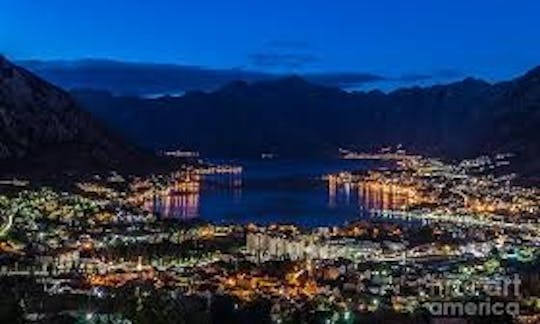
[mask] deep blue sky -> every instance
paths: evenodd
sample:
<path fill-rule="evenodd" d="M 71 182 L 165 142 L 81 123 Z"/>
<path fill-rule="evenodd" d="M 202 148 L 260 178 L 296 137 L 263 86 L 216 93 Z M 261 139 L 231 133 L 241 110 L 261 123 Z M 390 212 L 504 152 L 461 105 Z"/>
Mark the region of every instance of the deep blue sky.
<path fill-rule="evenodd" d="M 282 72 L 327 71 L 353 71 L 395 75 L 406 74 L 466 74 L 492 79 L 502 79 L 514 76 L 540 63 L 540 1 L 500 0 L 387 0 L 368 1 L 356 0 L 291 0 L 191 1 L 157 0 L 148 1 L 130 0 L 0 0 L 0 51 L 13 59 L 73 59 L 85 57 L 108 58 L 137 61 L 167 62 L 223 68 L 237 67 Z"/>

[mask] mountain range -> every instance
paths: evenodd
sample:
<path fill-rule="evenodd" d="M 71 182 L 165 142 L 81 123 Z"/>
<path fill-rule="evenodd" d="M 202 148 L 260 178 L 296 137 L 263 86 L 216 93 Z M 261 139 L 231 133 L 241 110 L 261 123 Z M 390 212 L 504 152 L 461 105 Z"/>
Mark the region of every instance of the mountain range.
<path fill-rule="evenodd" d="M 318 85 L 296 76 L 250 83 L 240 81 L 232 82 L 217 90 L 208 92 L 193 91 L 179 97 L 168 96 L 151 99 L 112 95 L 105 91 L 78 90 L 71 92 L 90 112 L 140 145 L 154 149 L 174 148 L 181 147 L 199 150 L 205 155 L 225 157 L 257 156 L 264 152 L 271 152 L 284 157 L 297 157 L 334 155 L 339 147 L 366 150 L 388 145 L 401 144 L 413 151 L 442 157 L 459 158 L 502 151 L 517 152 L 522 169 L 530 174 L 540 171 L 540 161 L 538 144 L 540 124 L 540 68 L 536 68 L 522 76 L 507 82 L 491 83 L 471 78 L 444 85 L 401 89 L 388 93 L 378 91 L 362 92 L 348 92 L 338 88 Z"/>
<path fill-rule="evenodd" d="M 283 78 L 285 74 L 264 72 L 240 68 L 220 69 L 188 65 L 136 62 L 128 62 L 105 59 L 81 59 L 83 60 L 63 61 L 21 60 L 16 63 L 35 73 L 39 76 L 65 89 L 70 90 L 81 88 L 85 89 L 104 90 L 116 95 L 124 95 L 154 97 L 165 94 L 180 95 L 188 91 L 196 90 L 213 91 L 231 82 L 241 80 L 247 82 L 274 80 Z M 364 72 L 349 72 L 302 73 L 301 77 L 315 84 L 338 87 L 348 89 L 371 85 L 392 84 L 406 84 L 412 82 L 433 82 L 440 78 L 452 78 L 456 75 L 451 71 L 438 71 L 435 75 L 411 74 L 393 77 Z"/>
<path fill-rule="evenodd" d="M 14 165 L 31 169 L 47 168 L 76 169 L 82 164 L 89 169 L 140 164 L 146 154 L 133 147 L 142 147 L 151 150 L 186 148 L 200 151 L 204 156 L 227 157 L 258 157 L 261 153 L 270 152 L 282 157 L 335 156 L 338 148 L 369 150 L 383 146 L 400 144 L 415 152 L 449 158 L 461 158 L 485 153 L 512 152 L 517 153 L 516 164 L 519 171 L 529 177 L 538 179 L 540 172 L 540 68 L 536 68 L 513 80 L 493 83 L 471 78 L 445 85 L 407 88 L 385 93 L 380 91 L 354 92 L 345 91 L 338 87 L 321 85 L 297 76 L 270 79 L 256 82 L 234 81 L 212 91 L 188 91 L 184 95 L 153 98 L 114 95 L 104 89 L 74 90 L 69 93 L 0 57 L 0 168 L 2 172 Z"/>

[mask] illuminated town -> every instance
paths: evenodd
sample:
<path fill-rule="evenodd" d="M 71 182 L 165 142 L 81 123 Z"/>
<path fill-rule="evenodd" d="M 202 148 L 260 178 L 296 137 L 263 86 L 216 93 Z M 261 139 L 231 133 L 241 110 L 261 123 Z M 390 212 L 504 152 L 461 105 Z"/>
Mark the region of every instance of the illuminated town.
<path fill-rule="evenodd" d="M 0 1 L 0 324 L 540 324 L 540 1 L 440 1 L 366 0 L 224 1 L 134 0 L 56 1 Z"/>
<path fill-rule="evenodd" d="M 235 190 L 241 187 L 242 168 L 235 166 L 190 166 L 170 175 L 154 175 L 150 177 L 97 176 L 75 184 L 70 192 L 45 188 L 32 188 L 32 184 L 22 180 L 1 182 L 6 194 L 1 196 L 2 224 L 0 231 L 2 256 L 0 272 L 3 287 L 11 287 L 16 307 L 27 321 L 42 321 L 61 314 L 91 323 L 106 319 L 120 323 L 145 322 L 155 316 L 154 306 L 171 310 L 168 316 L 209 323 L 212 316 L 264 316 L 276 323 L 299 322 L 347 323 L 384 315 L 413 323 L 424 315 L 425 303 L 434 300 L 430 290 L 435 277 L 450 282 L 473 281 L 483 288 L 463 292 L 459 297 L 465 300 L 494 295 L 486 287 L 495 282 L 511 282 L 520 289 L 519 295 L 496 295 L 520 303 L 515 319 L 522 323 L 538 323 L 540 307 L 539 259 L 540 255 L 540 193 L 538 189 L 511 185 L 512 175 L 495 175 L 495 170 L 507 164 L 507 155 L 480 158 L 453 164 L 402 152 L 389 158 L 393 164 L 374 170 L 321 175 L 327 186 L 328 204 L 334 204 L 338 196 L 356 195 L 369 216 L 341 225 L 310 228 L 289 224 L 213 224 L 197 219 L 201 191 L 208 177 L 219 175 Z M 348 154 L 347 158 L 367 158 Z M 376 159 L 386 159 L 378 153 Z"/>

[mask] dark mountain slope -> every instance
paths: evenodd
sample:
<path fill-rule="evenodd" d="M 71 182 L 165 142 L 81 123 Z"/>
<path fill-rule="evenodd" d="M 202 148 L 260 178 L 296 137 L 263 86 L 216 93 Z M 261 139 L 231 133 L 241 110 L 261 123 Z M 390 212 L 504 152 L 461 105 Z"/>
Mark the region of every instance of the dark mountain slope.
<path fill-rule="evenodd" d="M 492 108 L 494 112 L 491 129 L 485 142 L 489 144 L 490 149 L 515 152 L 518 156 L 517 162 L 521 169 L 540 183 L 540 67 L 537 67 L 526 74 L 522 77 L 506 84 L 506 88 L 501 97 Z"/>
<path fill-rule="evenodd" d="M 156 99 L 144 99 L 125 97 L 114 97 L 102 92 L 77 91 L 73 93 L 93 113 L 113 126 L 124 131 L 129 137 L 147 147 L 158 148 L 182 145 L 195 148 L 209 155 L 254 156 L 268 150 L 287 156 L 334 154 L 340 146 L 363 149 L 386 144 L 402 143 L 413 149 L 427 152 L 461 154 L 471 149 L 464 146 L 464 139 L 481 130 L 470 125 L 477 122 L 486 113 L 484 109 L 492 99 L 491 86 L 484 82 L 472 80 L 424 89 L 414 88 L 384 94 L 380 92 L 350 93 L 334 88 L 314 85 L 296 77 L 282 79 L 251 84 L 236 82 L 211 93 L 193 92 L 181 97 L 167 97 Z"/>
<path fill-rule="evenodd" d="M 297 77 L 254 83 L 234 82 L 214 92 L 191 92 L 181 97 L 164 97 L 156 99 L 143 99 L 132 97 L 115 97 L 103 92 L 75 91 L 75 95 L 90 111 L 140 144 L 152 148 L 187 147 L 199 150 L 204 154 L 218 156 L 257 156 L 262 152 L 271 151 L 282 156 L 299 157 L 334 154 L 340 146 L 362 150 L 388 145 L 402 144 L 416 152 L 451 158 L 459 158 L 502 151 L 517 152 L 525 170 L 538 170 L 538 143 L 540 88 L 539 68 L 523 76 L 512 81 L 493 84 L 471 78 L 458 82 L 424 88 L 401 89 L 387 94 L 378 91 L 349 93 L 336 88 L 315 85 Z"/>
<path fill-rule="evenodd" d="M 71 171 L 83 168 L 89 169 L 98 168 L 115 168 L 123 166 L 127 160 L 138 159 L 141 155 L 95 122 L 92 116 L 80 108 L 66 92 L 38 78 L 29 72 L 12 64 L 4 58 L 0 58 L 0 173 L 4 174 L 23 169 L 34 172 L 64 171 Z"/>

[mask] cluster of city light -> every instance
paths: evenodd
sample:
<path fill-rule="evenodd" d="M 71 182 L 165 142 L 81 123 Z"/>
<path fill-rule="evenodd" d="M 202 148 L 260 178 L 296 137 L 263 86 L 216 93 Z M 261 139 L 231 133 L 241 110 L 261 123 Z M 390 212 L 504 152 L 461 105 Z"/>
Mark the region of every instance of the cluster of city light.
<path fill-rule="evenodd" d="M 370 171 L 365 174 L 357 174 L 343 173 L 327 176 L 330 200 L 341 185 L 345 188 L 359 187 L 359 196 L 367 197 L 365 205 L 373 205 L 370 200 L 374 200 L 384 206 L 374 206 L 370 208 L 385 210 L 391 209 L 412 210 L 428 207 L 434 212 L 438 212 L 475 215 L 483 217 L 489 216 L 504 217 L 519 222 L 521 218 L 535 219 L 540 213 L 540 191 L 536 188 L 524 188 L 512 184 L 513 175 L 506 175 L 495 177 L 491 172 L 486 173 L 486 169 L 492 170 L 501 165 L 506 165 L 508 155 L 498 155 L 493 158 L 485 156 L 472 160 L 466 160 L 456 164 L 443 163 L 439 160 L 417 156 L 399 154 L 392 159 L 398 160 L 398 168 Z M 383 158 L 378 153 L 371 158 Z"/>
<path fill-rule="evenodd" d="M 148 286 L 186 295 L 220 294 L 232 297 L 238 308 L 261 299 L 271 300 L 275 321 L 287 320 L 287 314 L 304 308 L 331 312 L 331 320 L 351 320 L 355 313 L 372 312 L 390 308 L 399 313 L 414 313 L 429 299 L 425 285 L 433 275 L 442 274 L 453 280 L 472 280 L 486 282 L 511 276 L 510 264 L 531 265 L 540 258 L 539 222 L 514 216 L 523 212 L 537 216 L 539 203 L 538 190 L 513 186 L 509 178 L 475 174 L 472 170 L 492 166 L 493 159 L 482 158 L 455 165 L 417 156 L 402 157 L 392 156 L 399 164 L 395 169 L 356 173 L 341 173 L 327 176 L 329 197 L 341 190 L 358 193 L 362 204 L 379 216 L 367 221 L 357 221 L 344 225 L 308 229 L 289 224 L 249 225 L 176 224 L 166 217 L 157 217 L 156 208 L 181 211 L 177 218 L 190 219 L 196 216 L 204 177 L 212 173 L 242 172 L 234 167 L 187 168 L 170 175 L 156 175 L 145 178 L 113 176 L 79 183 L 76 194 L 47 189 L 21 191 L 18 195 L 0 198 L 1 216 L 0 249 L 6 256 L 25 261 L 3 265 L 0 270 L 1 275 L 35 277 L 48 293 L 63 296 L 74 294 L 113 298 L 111 291 Z M 540 296 L 533 296 L 519 301 L 533 309 Z M 411 226 L 407 220 L 420 221 L 419 225 Z"/>

